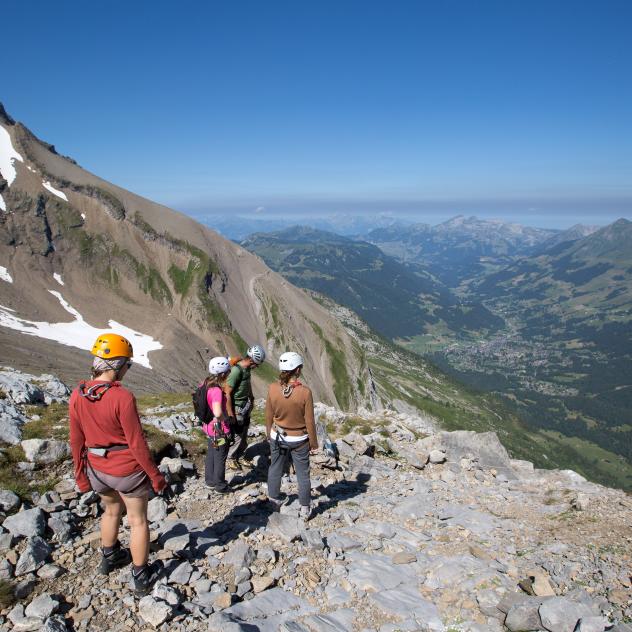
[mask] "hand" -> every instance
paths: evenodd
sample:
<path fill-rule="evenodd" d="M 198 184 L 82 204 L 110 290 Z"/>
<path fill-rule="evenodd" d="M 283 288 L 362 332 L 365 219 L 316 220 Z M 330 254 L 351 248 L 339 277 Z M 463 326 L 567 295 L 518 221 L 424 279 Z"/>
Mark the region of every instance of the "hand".
<path fill-rule="evenodd" d="M 164 475 L 160 474 L 152 481 L 152 487 L 155 493 L 159 494 L 167 487 L 167 483 Z"/>
<path fill-rule="evenodd" d="M 319 453 L 319 449 L 317 448 L 310 448 L 310 455 L 313 456 L 317 455 Z"/>

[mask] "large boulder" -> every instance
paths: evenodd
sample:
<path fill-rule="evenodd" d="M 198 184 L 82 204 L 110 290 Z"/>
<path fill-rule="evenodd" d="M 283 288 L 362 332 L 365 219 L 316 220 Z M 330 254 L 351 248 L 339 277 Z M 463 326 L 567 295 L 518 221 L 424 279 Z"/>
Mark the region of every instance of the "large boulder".
<path fill-rule="evenodd" d="M 46 562 L 52 551 L 52 549 L 44 539 L 38 536 L 30 538 L 24 551 L 18 559 L 15 569 L 15 573 L 16 577 L 36 571 Z"/>
<path fill-rule="evenodd" d="M 33 375 L 26 374 L 4 367 L 0 372 L 0 391 L 4 392 L 10 401 L 16 404 L 45 404 L 44 393 L 33 381 L 36 379 Z"/>
<path fill-rule="evenodd" d="M 21 511 L 6 518 L 2 526 L 9 531 L 12 535 L 17 537 L 21 536 L 30 537 L 43 535 L 46 526 L 45 513 L 38 507 Z"/>
<path fill-rule="evenodd" d="M 27 461 L 39 464 L 51 464 L 57 462 L 70 456 L 70 448 L 68 442 L 51 439 L 28 439 L 21 442 Z"/>
<path fill-rule="evenodd" d="M 53 376 L 47 374 L 39 376 L 23 373 L 4 366 L 0 371 L 0 388 L 14 404 L 46 404 L 67 401 L 70 391 L 65 384 Z"/>

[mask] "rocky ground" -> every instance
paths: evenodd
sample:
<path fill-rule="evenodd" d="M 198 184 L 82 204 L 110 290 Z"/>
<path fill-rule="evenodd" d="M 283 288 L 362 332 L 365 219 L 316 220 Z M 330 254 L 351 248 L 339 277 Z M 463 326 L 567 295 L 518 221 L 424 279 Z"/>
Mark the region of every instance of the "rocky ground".
<path fill-rule="evenodd" d="M 253 424 L 251 442 L 252 467 L 231 475 L 233 493 L 220 497 L 205 487 L 201 459 L 189 459 L 178 441 L 191 432 L 192 422 L 188 407 L 154 407 L 144 421 L 174 435 L 169 455 L 159 465 L 169 476 L 175 496 L 168 501 L 161 497 L 150 500 L 152 558 L 163 564 L 163 576 L 151 594 L 139 600 L 131 591 L 129 568 L 104 577 L 95 574 L 99 559 L 98 498 L 92 493 L 76 493 L 63 440 L 23 439 L 24 460 L 15 467 L 34 484 L 54 470 L 58 479 L 53 490 L 17 494 L 0 490 L 0 578 L 4 608 L 0 613 L 0 630 L 171 630 L 323 632 L 328 631 L 444 631 L 547 630 L 551 632 L 632 631 L 632 499 L 623 492 L 588 483 L 575 472 L 535 470 L 529 462 L 511 460 L 493 433 L 441 432 L 428 420 L 384 411 L 370 418 L 352 417 L 318 404 L 321 438 L 334 428 L 346 433 L 336 439 L 340 459 L 321 453 L 312 460 L 313 518 L 306 524 L 299 520 L 294 477 L 289 472 L 283 484 L 289 502 L 276 514 L 267 503 L 265 477 L 268 458 L 261 425 Z M 17 430 L 34 415 L 0 373 L 3 409 L 0 426 L 6 426 L 9 405 L 24 418 Z M 37 391 L 51 382 L 21 377 Z"/>

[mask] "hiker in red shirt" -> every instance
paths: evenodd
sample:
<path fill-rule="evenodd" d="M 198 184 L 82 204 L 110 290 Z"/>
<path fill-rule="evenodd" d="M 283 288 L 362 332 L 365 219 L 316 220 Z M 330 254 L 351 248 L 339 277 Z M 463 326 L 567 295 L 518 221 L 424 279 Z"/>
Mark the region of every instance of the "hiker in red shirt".
<path fill-rule="evenodd" d="M 120 335 L 107 333 L 99 336 L 91 350 L 93 355 L 92 380 L 81 382 L 72 394 L 69 403 L 70 439 L 77 485 L 82 493 L 92 489 L 100 495 L 104 508 L 101 523 L 102 558 L 99 569 L 102 574 L 108 574 L 114 569 L 133 562 L 133 583 L 137 593 L 147 593 L 157 577 L 157 569 L 148 566 L 149 542 L 149 531 L 147 519 L 148 496 L 151 489 L 158 493 L 166 487 L 166 481 L 152 460 L 142 428 L 133 394 L 121 385 L 121 381 L 132 364 L 133 350 L 129 341 Z M 127 511 L 130 533 L 130 551 L 121 547 L 117 537 L 124 507 Z"/>

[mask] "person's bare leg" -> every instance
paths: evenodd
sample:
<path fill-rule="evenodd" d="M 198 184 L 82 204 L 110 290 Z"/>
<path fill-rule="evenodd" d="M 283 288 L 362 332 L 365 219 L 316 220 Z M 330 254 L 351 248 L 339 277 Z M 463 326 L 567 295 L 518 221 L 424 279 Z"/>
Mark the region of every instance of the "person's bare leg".
<path fill-rule="evenodd" d="M 101 543 L 103 547 L 111 547 L 116 544 L 124 505 L 120 495 L 115 491 L 111 491 L 100 494 L 104 509 L 101 519 Z"/>
<path fill-rule="evenodd" d="M 135 566 L 142 566 L 147 563 L 149 552 L 149 529 L 147 519 L 147 510 L 148 496 L 136 497 L 123 496 L 123 501 L 127 510 L 127 516 L 130 529 L 130 549 L 132 557 L 132 561 Z"/>

